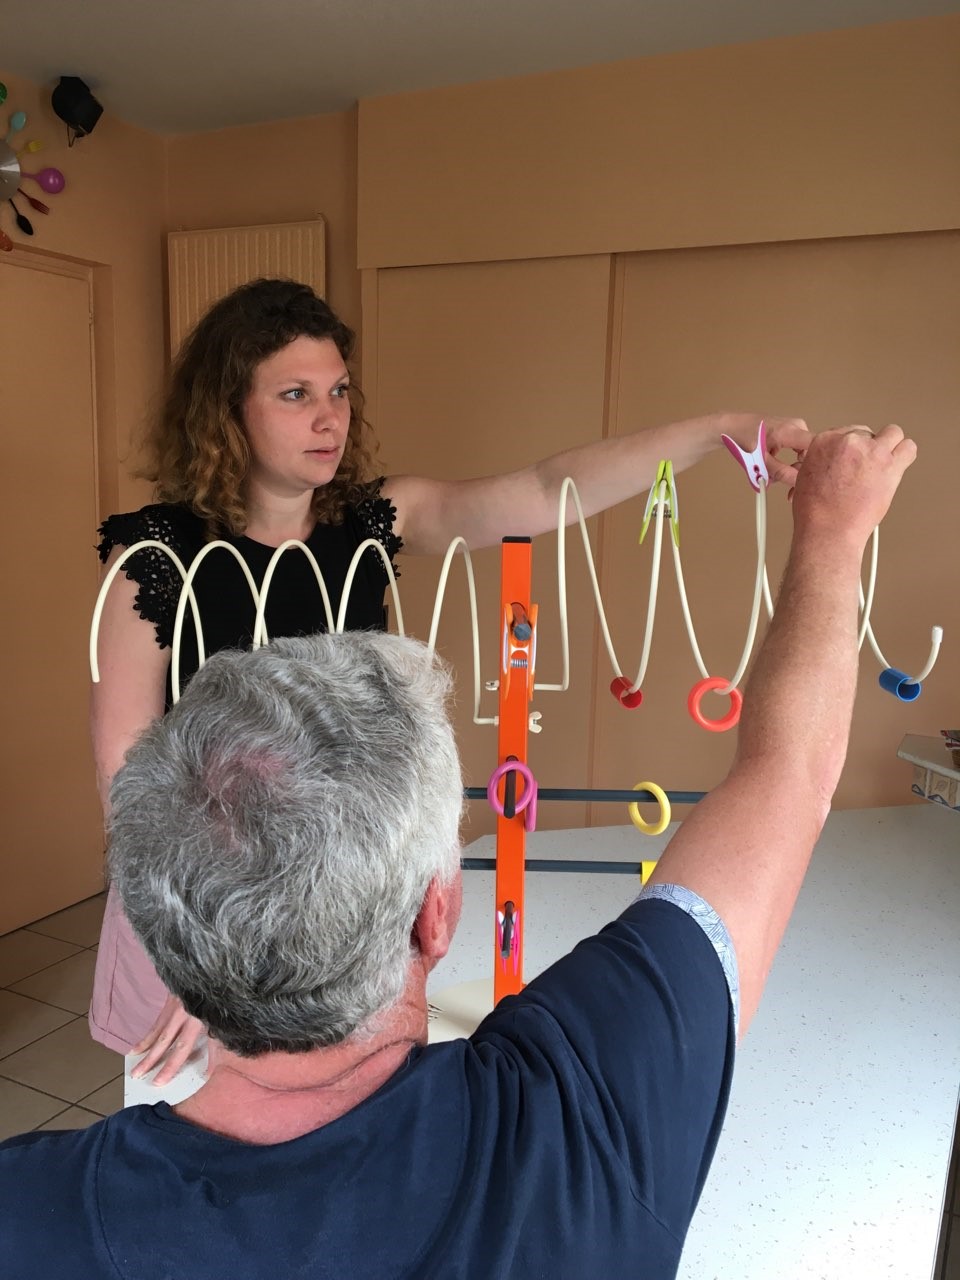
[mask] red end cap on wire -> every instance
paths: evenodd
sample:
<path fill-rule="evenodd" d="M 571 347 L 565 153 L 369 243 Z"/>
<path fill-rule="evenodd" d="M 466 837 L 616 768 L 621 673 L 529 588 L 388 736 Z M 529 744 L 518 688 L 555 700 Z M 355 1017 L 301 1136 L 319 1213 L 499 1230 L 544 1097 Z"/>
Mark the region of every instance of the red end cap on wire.
<path fill-rule="evenodd" d="M 643 698 L 642 689 L 631 691 L 631 683 L 626 676 L 618 676 L 611 682 L 610 691 L 622 706 L 629 709 L 635 709 L 640 706 Z"/>

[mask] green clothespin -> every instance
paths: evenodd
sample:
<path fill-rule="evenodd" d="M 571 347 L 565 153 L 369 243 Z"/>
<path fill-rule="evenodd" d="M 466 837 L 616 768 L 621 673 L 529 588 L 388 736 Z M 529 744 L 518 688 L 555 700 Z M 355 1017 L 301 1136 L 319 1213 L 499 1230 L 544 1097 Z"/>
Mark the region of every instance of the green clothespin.
<path fill-rule="evenodd" d="M 642 544 L 646 535 L 650 521 L 657 509 L 658 503 L 662 500 L 667 504 L 665 514 L 670 517 L 671 530 L 675 545 L 679 548 L 679 523 L 678 502 L 674 479 L 672 460 L 661 460 L 658 465 L 655 481 L 649 492 L 638 543 Z M 664 491 L 661 498 L 661 485 Z"/>

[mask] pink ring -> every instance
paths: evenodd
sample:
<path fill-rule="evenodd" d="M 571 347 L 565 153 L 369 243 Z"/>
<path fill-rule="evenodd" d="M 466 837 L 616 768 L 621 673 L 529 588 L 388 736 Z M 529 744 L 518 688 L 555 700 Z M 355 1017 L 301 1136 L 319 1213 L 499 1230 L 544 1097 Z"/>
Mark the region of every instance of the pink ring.
<path fill-rule="evenodd" d="M 498 782 L 511 770 L 518 772 L 524 779 L 525 786 L 522 794 L 516 802 L 515 814 L 523 813 L 525 829 L 529 833 L 535 830 L 537 813 L 537 784 L 531 769 L 522 761 L 510 760 L 499 765 L 492 774 L 487 789 L 488 800 L 495 813 L 499 816 L 504 816 L 503 804 L 498 799 L 496 791 Z"/>
<path fill-rule="evenodd" d="M 721 677 L 707 677 L 692 688 L 688 697 L 688 712 L 699 726 L 713 732 L 724 732 L 735 726 L 739 721 L 743 700 L 742 694 L 735 688 L 729 690 L 730 708 L 726 715 L 716 720 L 711 720 L 704 715 L 700 706 L 703 696 L 709 692 L 728 688 L 730 681 Z"/>

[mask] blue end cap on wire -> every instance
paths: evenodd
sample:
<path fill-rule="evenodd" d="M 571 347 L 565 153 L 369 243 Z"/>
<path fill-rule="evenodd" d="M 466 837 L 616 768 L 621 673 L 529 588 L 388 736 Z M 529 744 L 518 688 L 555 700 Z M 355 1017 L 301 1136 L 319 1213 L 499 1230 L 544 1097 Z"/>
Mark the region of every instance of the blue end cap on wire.
<path fill-rule="evenodd" d="M 921 683 L 911 680 L 904 672 L 894 668 L 887 668 L 879 675 L 879 683 L 882 688 L 903 702 L 913 702 L 919 697 L 922 690 Z"/>

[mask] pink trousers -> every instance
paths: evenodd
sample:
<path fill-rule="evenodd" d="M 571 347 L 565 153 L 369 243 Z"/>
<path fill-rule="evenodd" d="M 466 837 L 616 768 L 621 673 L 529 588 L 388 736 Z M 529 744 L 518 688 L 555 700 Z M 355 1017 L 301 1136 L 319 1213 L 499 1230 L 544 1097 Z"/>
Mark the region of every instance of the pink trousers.
<path fill-rule="evenodd" d="M 111 887 L 108 894 L 98 952 L 89 1018 L 90 1031 L 94 1039 L 119 1053 L 126 1054 L 151 1029 L 168 995 L 157 973 L 123 913 L 116 890 Z"/>

